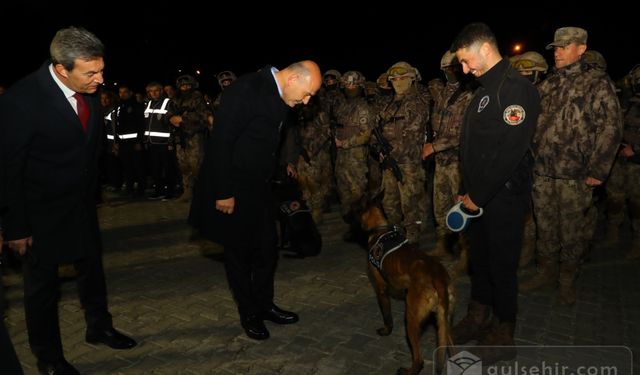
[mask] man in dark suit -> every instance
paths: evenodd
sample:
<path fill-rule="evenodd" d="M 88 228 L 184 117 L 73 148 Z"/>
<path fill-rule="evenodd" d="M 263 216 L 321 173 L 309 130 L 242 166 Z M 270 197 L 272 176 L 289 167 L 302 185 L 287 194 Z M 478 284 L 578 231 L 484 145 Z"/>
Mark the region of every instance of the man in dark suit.
<path fill-rule="evenodd" d="M 0 324 L 0 363 L 2 367 L 3 373 L 15 375 L 20 375 L 24 373 L 14 348 L 13 344 L 3 321 Z M 0 186 L 0 256 L 2 256 L 3 244 L 2 219 L 2 215 L 4 211 L 5 204 L 3 203 L 4 195 L 2 190 L 2 186 Z M 2 269 L 0 266 L 0 319 L 4 319 L 4 311 L 6 307 L 4 292 L 4 285 L 2 285 Z M 4 172 L 1 158 L 0 157 L 0 177 Z"/>
<path fill-rule="evenodd" d="M 70 27 L 58 31 L 50 45 L 51 61 L 15 84 L 0 99 L 1 152 L 5 162 L 6 172 L 2 182 L 5 188 L 6 211 L 3 217 L 4 234 L 10 248 L 23 256 L 25 312 L 30 346 L 38 361 L 38 370 L 44 374 L 78 374 L 77 370 L 64 359 L 58 317 L 59 282 L 57 273 L 58 265 L 73 262 L 78 274 L 78 292 L 84 310 L 87 327 L 86 341 L 90 343 L 102 343 L 116 349 L 127 349 L 135 346 L 137 342 L 113 329 L 111 316 L 107 307 L 107 295 L 101 256 L 102 248 L 94 194 L 97 181 L 98 146 L 102 136 L 102 118 L 97 97 L 91 96 L 103 82 L 104 46 L 96 36 L 81 28 Z"/>
<path fill-rule="evenodd" d="M 258 340 L 268 339 L 269 333 L 264 324 L 264 319 L 280 324 L 290 324 L 298 321 L 297 314 L 282 310 L 274 304 L 274 276 L 278 255 L 276 247 L 275 216 L 271 193 L 271 178 L 277 163 L 276 154 L 280 139 L 280 131 L 287 114 L 289 107 L 307 103 L 321 86 L 321 75 L 318 65 L 311 61 L 301 61 L 281 70 L 268 66 L 257 72 L 238 78 L 223 92 L 211 138 L 206 145 L 204 158 L 188 221 L 206 237 L 224 246 L 227 279 L 237 304 L 243 327 L 248 337 Z"/>

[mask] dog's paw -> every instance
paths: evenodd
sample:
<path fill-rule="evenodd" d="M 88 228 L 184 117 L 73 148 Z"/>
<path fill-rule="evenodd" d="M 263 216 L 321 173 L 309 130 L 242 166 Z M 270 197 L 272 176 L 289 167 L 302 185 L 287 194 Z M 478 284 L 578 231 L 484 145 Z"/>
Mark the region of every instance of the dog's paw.
<path fill-rule="evenodd" d="M 378 335 L 383 336 L 387 336 L 392 333 L 392 328 L 388 327 L 384 327 L 377 329 L 377 331 Z"/>

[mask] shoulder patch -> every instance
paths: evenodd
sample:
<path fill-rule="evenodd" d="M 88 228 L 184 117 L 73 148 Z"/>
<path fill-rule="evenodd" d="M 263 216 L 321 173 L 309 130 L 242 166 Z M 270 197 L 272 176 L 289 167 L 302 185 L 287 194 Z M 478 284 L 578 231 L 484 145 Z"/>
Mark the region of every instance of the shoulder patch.
<path fill-rule="evenodd" d="M 522 123 L 526 117 L 526 113 L 523 107 L 519 105 L 510 105 L 505 109 L 503 114 L 503 118 L 506 123 L 511 126 L 516 126 Z"/>
<path fill-rule="evenodd" d="M 483 111 L 485 107 L 489 104 L 490 99 L 488 95 L 484 95 L 486 96 L 482 97 L 479 103 L 478 109 L 477 112 L 479 113 Z"/>

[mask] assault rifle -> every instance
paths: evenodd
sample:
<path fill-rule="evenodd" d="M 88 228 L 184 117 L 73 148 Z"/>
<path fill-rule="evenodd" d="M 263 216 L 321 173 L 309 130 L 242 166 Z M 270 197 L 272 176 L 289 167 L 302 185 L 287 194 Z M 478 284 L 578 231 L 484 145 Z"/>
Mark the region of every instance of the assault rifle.
<path fill-rule="evenodd" d="M 403 183 L 403 176 L 396 160 L 390 155 L 393 148 L 383 134 L 383 129 L 385 124 L 398 120 L 403 120 L 405 116 L 398 116 L 396 117 L 392 117 L 386 120 L 380 119 L 378 126 L 373 129 L 373 135 L 375 136 L 377 143 L 373 145 L 373 152 L 377 155 L 381 155 L 382 157 L 381 165 L 382 169 L 390 169 L 398 182 Z"/>

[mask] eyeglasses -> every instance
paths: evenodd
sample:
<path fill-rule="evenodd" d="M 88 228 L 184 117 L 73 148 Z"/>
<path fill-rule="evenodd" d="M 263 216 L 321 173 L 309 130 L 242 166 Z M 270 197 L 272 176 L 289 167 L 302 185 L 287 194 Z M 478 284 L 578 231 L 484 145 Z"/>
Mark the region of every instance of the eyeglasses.
<path fill-rule="evenodd" d="M 414 73 L 407 68 L 403 67 L 394 67 L 390 69 L 388 73 L 389 78 L 393 78 L 393 77 L 406 75 L 412 73 Z"/>
<path fill-rule="evenodd" d="M 525 59 L 521 59 L 519 60 L 518 60 L 513 63 L 513 67 L 517 70 L 530 70 L 536 67 L 537 66 L 535 62 L 531 60 Z"/>

